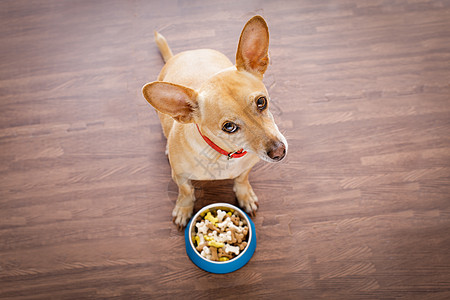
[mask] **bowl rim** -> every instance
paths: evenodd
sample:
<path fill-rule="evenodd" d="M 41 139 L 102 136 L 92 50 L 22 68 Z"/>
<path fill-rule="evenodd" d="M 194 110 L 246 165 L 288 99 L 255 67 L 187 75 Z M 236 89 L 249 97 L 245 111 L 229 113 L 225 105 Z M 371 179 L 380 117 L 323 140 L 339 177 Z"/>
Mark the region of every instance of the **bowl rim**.
<path fill-rule="evenodd" d="M 235 261 L 244 256 L 245 252 L 251 247 L 249 247 L 252 240 L 252 233 L 253 235 L 252 229 L 250 225 L 249 217 L 239 208 L 231 204 L 227 203 L 213 203 L 202 208 L 192 217 L 188 231 L 189 238 L 189 242 L 190 246 L 198 257 L 205 261 L 205 262 L 220 265 L 224 265 L 235 262 Z M 214 261 L 207 259 L 200 254 L 193 244 L 192 237 L 193 228 L 196 222 L 195 221 L 199 216 L 203 212 L 208 209 L 215 208 L 219 208 L 222 207 L 226 207 L 230 209 L 236 210 L 244 217 L 248 227 L 249 233 L 247 240 L 247 244 L 244 250 L 235 257 L 227 261 Z"/>

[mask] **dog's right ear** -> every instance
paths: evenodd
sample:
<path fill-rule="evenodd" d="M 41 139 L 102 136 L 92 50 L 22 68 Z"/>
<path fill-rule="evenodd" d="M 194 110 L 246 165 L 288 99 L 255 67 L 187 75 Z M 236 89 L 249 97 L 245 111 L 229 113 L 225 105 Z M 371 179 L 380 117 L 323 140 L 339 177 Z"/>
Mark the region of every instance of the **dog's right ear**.
<path fill-rule="evenodd" d="M 142 91 L 145 98 L 155 109 L 162 113 L 170 116 L 180 123 L 189 123 L 194 122 L 199 113 L 198 108 L 197 93 L 195 90 L 179 85 L 166 82 L 157 81 L 146 84 L 143 88 Z"/>
<path fill-rule="evenodd" d="M 245 70 L 262 78 L 268 66 L 269 62 L 268 48 L 269 46 L 269 33 L 267 24 L 261 16 L 255 16 L 248 21 L 244 27 L 241 34 L 236 55 L 236 66 L 238 70 Z"/>

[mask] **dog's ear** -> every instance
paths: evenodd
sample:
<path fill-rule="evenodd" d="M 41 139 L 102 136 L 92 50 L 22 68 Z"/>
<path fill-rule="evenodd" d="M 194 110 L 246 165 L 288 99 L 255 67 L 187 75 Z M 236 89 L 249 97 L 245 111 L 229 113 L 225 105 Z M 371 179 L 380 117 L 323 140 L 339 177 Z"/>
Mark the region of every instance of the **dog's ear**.
<path fill-rule="evenodd" d="M 236 55 L 236 66 L 238 70 L 245 70 L 254 74 L 260 77 L 262 77 L 268 67 L 269 59 L 268 53 L 269 41 L 269 34 L 268 27 L 264 19 L 260 16 L 255 16 L 247 22 L 241 34 Z"/>
<path fill-rule="evenodd" d="M 199 112 L 198 111 L 197 93 L 195 90 L 179 85 L 166 82 L 157 81 L 146 84 L 143 88 L 142 91 L 145 98 L 155 109 L 162 113 L 170 116 L 180 123 L 189 123 L 194 122 Z"/>

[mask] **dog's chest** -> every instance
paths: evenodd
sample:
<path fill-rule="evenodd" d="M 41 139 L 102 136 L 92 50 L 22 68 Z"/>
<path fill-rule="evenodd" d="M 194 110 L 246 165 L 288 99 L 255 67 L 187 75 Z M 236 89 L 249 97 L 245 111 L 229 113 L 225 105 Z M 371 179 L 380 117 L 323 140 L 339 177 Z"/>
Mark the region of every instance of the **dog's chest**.
<path fill-rule="evenodd" d="M 206 159 L 206 157 L 198 156 L 194 157 L 194 164 L 195 166 L 192 171 L 191 179 L 200 180 L 211 180 L 234 179 L 253 166 L 259 159 L 255 156 L 251 154 L 247 154 L 247 155 L 241 158 L 236 158 L 228 159 L 224 156 L 222 156 L 217 159 Z"/>

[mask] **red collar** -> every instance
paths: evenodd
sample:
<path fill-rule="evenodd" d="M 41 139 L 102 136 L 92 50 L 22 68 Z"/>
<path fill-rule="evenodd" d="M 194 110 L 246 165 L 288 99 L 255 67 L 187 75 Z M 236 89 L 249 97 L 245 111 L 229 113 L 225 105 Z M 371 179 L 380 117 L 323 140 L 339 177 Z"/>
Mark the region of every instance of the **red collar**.
<path fill-rule="evenodd" d="M 232 152 L 228 152 L 221 148 L 213 142 L 207 137 L 203 135 L 197 123 L 196 125 L 198 130 L 200 134 L 206 143 L 210 146 L 215 150 L 220 153 L 228 157 L 228 159 L 235 158 L 239 158 L 245 155 L 247 152 L 242 149 Z"/>

